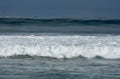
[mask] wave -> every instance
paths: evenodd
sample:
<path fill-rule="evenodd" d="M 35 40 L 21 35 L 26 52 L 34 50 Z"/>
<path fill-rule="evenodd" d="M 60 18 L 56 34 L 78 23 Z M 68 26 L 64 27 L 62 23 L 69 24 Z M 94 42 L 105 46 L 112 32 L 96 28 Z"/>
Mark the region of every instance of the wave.
<path fill-rule="evenodd" d="M 68 60 L 79 59 L 84 59 L 82 60 L 87 59 L 97 59 L 101 60 L 99 59 L 104 60 L 120 60 L 119 58 L 113 59 L 104 58 L 100 56 L 97 56 L 92 58 L 88 58 L 80 55 L 80 56 L 69 58 L 65 57 L 61 58 L 52 57 L 48 56 L 32 56 L 27 54 L 25 55 L 14 55 L 5 57 L 5 56 L 0 57 L 0 58 L 4 58 L 17 59 L 51 59 L 49 60 L 53 59 L 57 60 L 61 59 L 65 60 L 70 59 Z"/>
<path fill-rule="evenodd" d="M 48 36 L 47 35 L 43 36 L 39 36 L 29 35 L 31 36 L 25 35 L 0 35 L 0 57 L 7 57 L 20 55 L 25 56 L 23 55 L 34 56 L 46 57 L 59 58 L 73 58 L 81 56 L 87 58 L 93 58 L 97 57 L 98 58 L 113 59 L 120 59 L 120 36 L 106 35 L 99 35 L 101 36 L 95 35 L 90 36 L 88 35 L 84 36 L 80 35 L 71 35 L 73 36 L 66 35 Z"/>
<path fill-rule="evenodd" d="M 119 28 L 120 23 L 120 19 L 38 19 L 22 18 L 0 18 L 0 33 L 62 33 L 66 34 L 64 33 L 73 34 L 91 34 L 89 33 L 94 34 L 120 34 L 120 26 Z"/>
<path fill-rule="evenodd" d="M 111 24 L 115 24 L 116 26 L 116 24 L 120 25 L 120 19 L 70 19 L 60 18 L 56 19 L 58 18 L 48 19 L 39 19 L 35 18 L 37 19 L 33 18 L 35 19 L 29 18 L 0 18 L 0 24 L 9 24 L 14 25 L 18 24 L 16 25 L 21 24 L 44 24 L 42 25 L 50 24 L 57 25 L 55 24 L 62 25 L 66 25 L 64 24 L 69 25 L 69 24 L 72 25 L 70 24 L 75 25 L 98 25 Z"/>

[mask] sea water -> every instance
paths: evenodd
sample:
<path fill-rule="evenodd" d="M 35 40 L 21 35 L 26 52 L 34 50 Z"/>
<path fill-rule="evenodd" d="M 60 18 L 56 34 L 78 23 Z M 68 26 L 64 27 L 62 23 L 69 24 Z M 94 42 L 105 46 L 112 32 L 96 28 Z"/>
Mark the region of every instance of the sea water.
<path fill-rule="evenodd" d="M 0 18 L 0 79 L 120 79 L 120 61 L 119 63 L 120 55 L 120 20 L 112 19 L 41 19 L 19 18 Z"/>

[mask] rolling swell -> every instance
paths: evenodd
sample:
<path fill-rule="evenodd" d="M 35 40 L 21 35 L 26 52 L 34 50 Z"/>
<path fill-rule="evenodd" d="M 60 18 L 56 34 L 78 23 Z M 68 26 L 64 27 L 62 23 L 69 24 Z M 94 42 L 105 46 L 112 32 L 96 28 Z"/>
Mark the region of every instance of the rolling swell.
<path fill-rule="evenodd" d="M 6 32 L 13 33 L 100 33 L 105 34 L 103 33 L 108 34 L 120 34 L 120 29 L 119 24 L 120 26 L 120 20 L 118 19 L 38 19 L 22 18 L 0 18 L 0 32 L 3 33 L 8 33 Z"/>
<path fill-rule="evenodd" d="M 79 24 L 78 25 L 84 24 L 82 25 L 96 25 L 111 24 L 118 24 L 119 26 L 120 22 L 120 19 L 34 19 L 20 18 L 0 18 L 0 24 L 34 24 L 32 23 L 38 24 L 36 23 L 41 24 L 48 24 L 46 23 L 51 24 L 59 24 L 57 25 L 62 24 L 77 24 L 75 25 Z"/>

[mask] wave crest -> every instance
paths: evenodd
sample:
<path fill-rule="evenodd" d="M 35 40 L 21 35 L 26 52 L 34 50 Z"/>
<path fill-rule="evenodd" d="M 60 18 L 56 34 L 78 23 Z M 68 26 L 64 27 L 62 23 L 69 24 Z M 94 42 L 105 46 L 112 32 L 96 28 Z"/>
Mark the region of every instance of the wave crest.
<path fill-rule="evenodd" d="M 104 58 L 111 59 L 119 59 L 120 57 L 120 36 L 68 36 L 70 35 L 63 36 L 57 35 L 59 36 L 33 36 L 15 35 L 0 35 L 0 55 L 1 57 L 5 57 L 17 55 L 21 55 L 38 56 L 48 57 L 61 58 L 71 58 L 81 56 L 88 58 L 93 58 L 97 56 Z"/>
<path fill-rule="evenodd" d="M 33 18 L 34 19 L 30 18 L 0 18 L 0 24 L 12 24 L 16 25 L 17 23 L 17 25 L 22 24 L 56 24 L 54 25 L 59 24 L 78 24 L 82 25 L 80 24 L 87 25 L 96 25 L 111 24 L 120 24 L 120 19 L 69 19 L 61 18 L 47 19 L 39 19 L 35 18 L 37 19 Z"/>

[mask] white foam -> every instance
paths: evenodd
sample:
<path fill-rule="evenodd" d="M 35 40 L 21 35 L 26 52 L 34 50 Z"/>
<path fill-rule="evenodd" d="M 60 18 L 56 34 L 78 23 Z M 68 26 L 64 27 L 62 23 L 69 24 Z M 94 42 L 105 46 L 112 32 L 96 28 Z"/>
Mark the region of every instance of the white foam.
<path fill-rule="evenodd" d="M 0 56 L 5 56 L 5 57 L 9 56 L 18 55 L 23 55 L 27 54 L 33 56 L 46 56 L 59 58 L 63 58 L 65 57 L 70 58 L 80 56 L 80 55 L 88 58 L 92 58 L 98 56 L 100 56 L 104 58 L 113 59 L 120 58 L 120 36 L 86 36 L 68 36 L 70 35 L 62 36 L 64 35 L 60 36 L 37 36 L 29 35 L 31 36 L 17 35 L 0 35 Z"/>

